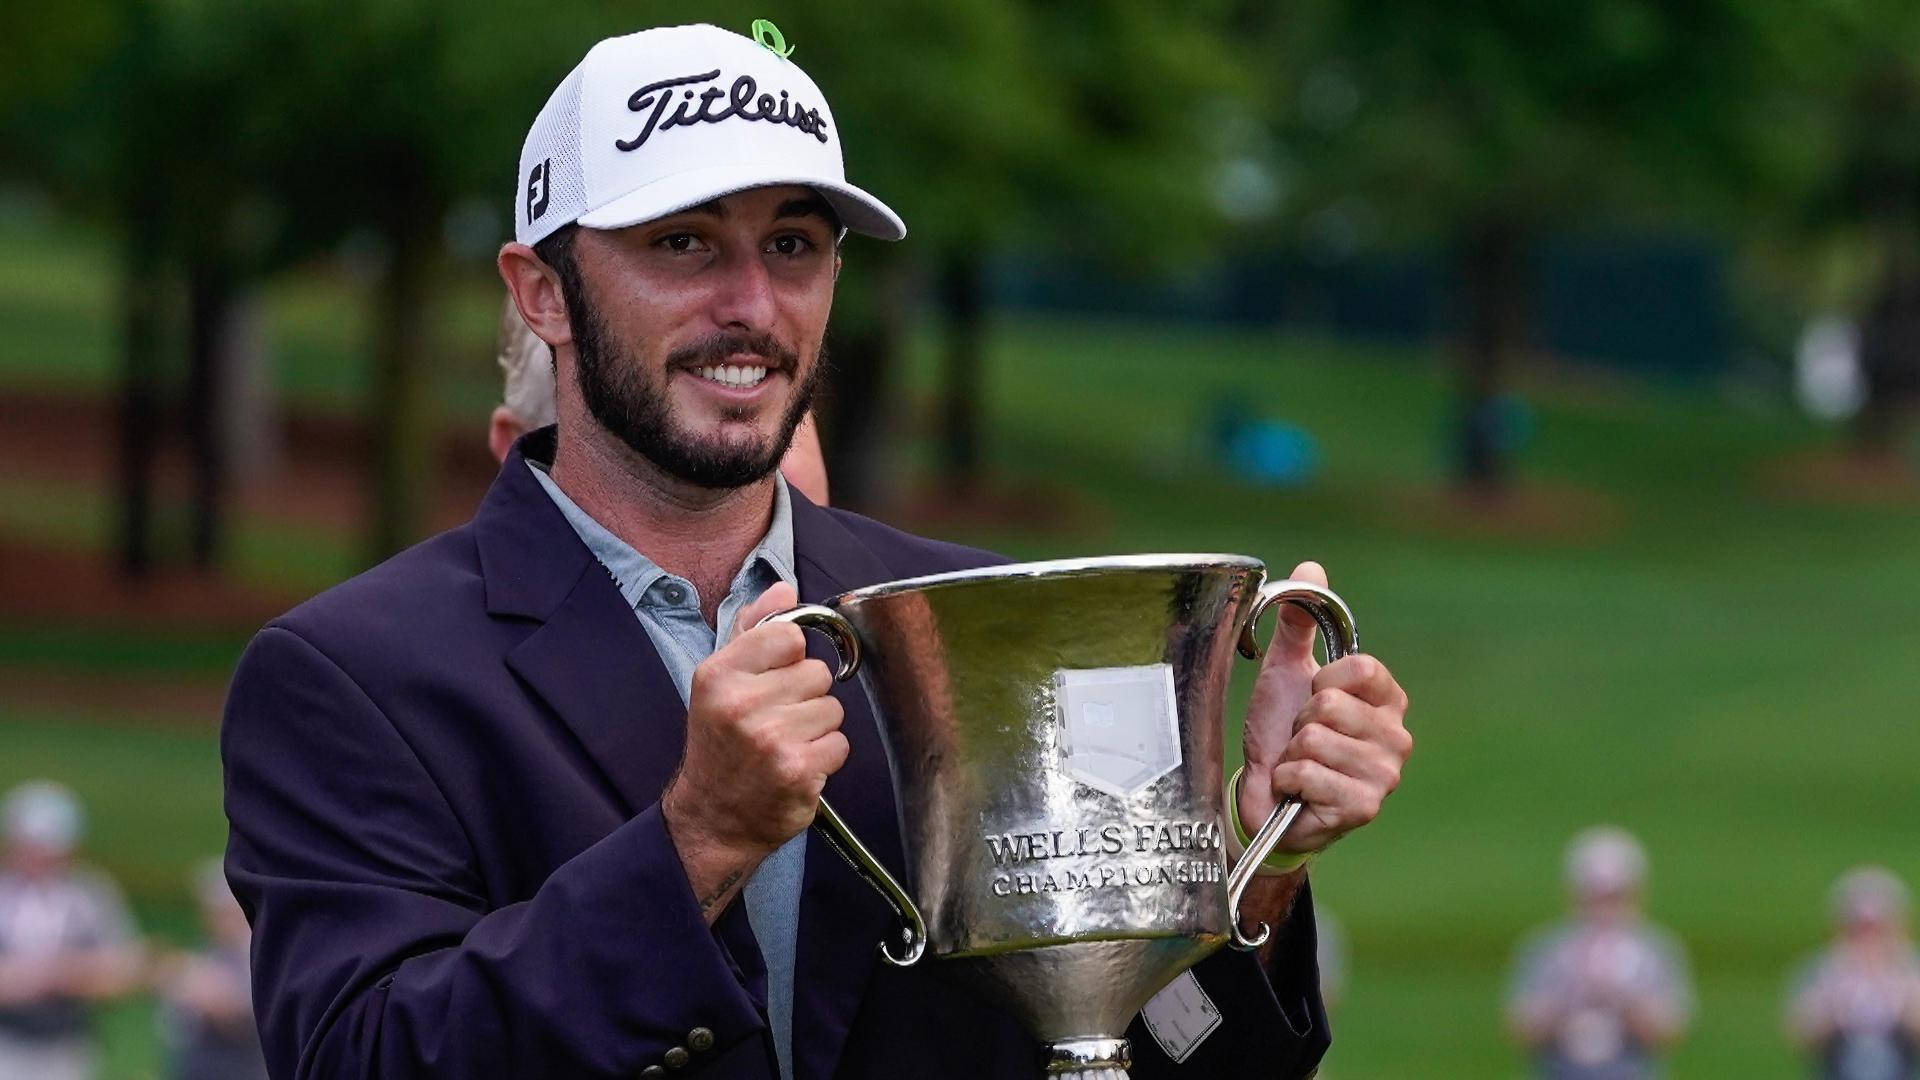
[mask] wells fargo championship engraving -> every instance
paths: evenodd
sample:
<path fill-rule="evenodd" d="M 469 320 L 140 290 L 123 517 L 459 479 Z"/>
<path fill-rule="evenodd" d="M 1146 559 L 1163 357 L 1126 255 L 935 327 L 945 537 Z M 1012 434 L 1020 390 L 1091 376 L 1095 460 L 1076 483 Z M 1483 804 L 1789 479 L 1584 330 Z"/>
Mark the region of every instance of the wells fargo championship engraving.
<path fill-rule="evenodd" d="M 981 837 L 997 870 L 988 887 L 995 897 L 1107 888 L 1139 888 L 1220 882 L 1225 875 L 1222 826 L 1214 821 L 1162 821 L 1158 822 L 1118 822 L 1030 832 L 987 834 Z"/>

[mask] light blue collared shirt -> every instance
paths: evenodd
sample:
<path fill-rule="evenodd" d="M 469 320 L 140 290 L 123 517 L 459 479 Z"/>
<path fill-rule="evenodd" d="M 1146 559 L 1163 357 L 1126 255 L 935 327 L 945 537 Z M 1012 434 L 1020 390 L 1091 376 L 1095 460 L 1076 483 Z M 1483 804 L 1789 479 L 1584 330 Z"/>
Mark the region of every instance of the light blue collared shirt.
<path fill-rule="evenodd" d="M 664 570 L 591 517 L 567 496 L 541 466 L 529 460 L 528 467 L 587 548 L 602 563 L 649 636 L 685 704 L 688 699 L 694 668 L 730 639 L 737 612 L 778 581 L 797 587 L 790 495 L 785 480 L 776 473 L 774 509 L 767 534 L 747 556 L 717 610 L 717 631 L 702 616 L 699 596 L 692 582 Z M 791 1022 L 800 894 L 804 869 L 807 833 L 803 830 L 762 862 L 743 889 L 744 902 L 767 968 L 768 1012 L 783 1080 L 792 1080 Z"/>

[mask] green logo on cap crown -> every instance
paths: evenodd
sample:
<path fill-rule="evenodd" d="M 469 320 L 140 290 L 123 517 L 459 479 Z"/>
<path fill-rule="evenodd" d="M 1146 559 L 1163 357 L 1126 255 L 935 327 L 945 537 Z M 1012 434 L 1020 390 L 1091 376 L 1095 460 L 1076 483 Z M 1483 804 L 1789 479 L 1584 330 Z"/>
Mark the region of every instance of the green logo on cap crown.
<path fill-rule="evenodd" d="M 787 44 L 781 32 L 774 23 L 766 19 L 755 19 L 750 30 L 756 42 L 784 59 L 790 57 L 794 47 Z"/>

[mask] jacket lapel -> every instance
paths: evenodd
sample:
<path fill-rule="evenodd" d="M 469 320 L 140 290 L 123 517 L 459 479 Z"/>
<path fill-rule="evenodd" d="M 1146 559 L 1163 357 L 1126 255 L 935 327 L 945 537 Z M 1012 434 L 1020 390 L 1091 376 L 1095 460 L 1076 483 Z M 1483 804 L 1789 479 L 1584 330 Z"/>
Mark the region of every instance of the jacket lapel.
<path fill-rule="evenodd" d="M 808 841 L 796 959 L 797 983 L 806 988 L 794 1000 L 793 1045 L 796 1078 L 823 1080 L 832 1076 L 877 960 L 877 947 L 892 927 L 892 915 L 883 901 L 816 833 Z M 826 782 L 825 796 L 867 846 L 898 877 L 904 865 L 891 776 L 872 705 L 856 680 L 835 685 L 834 693 L 845 709 L 842 729 L 852 746 L 846 764 Z M 817 603 L 849 589 L 883 581 L 896 576 L 828 514 L 794 491 L 792 499 L 799 592 L 802 603 Z M 832 649 L 817 634 L 809 634 L 809 654 L 835 665 Z"/>
<path fill-rule="evenodd" d="M 486 583 L 488 608 L 494 616 L 539 619 L 543 623 L 507 654 L 506 663 L 574 733 L 586 755 L 631 816 L 658 799 L 683 751 L 685 714 L 677 691 L 647 634 L 605 570 L 584 545 L 526 467 L 526 458 L 551 461 L 553 428 L 526 435 L 509 456 L 475 518 L 475 538 Z"/>

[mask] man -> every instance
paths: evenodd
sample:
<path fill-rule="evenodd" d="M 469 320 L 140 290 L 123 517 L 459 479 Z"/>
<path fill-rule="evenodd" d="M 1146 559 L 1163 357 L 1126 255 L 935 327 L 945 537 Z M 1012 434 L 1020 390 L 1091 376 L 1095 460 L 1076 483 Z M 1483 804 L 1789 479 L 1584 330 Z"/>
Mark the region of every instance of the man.
<path fill-rule="evenodd" d="M 497 461 L 504 462 L 516 441 L 523 435 L 554 423 L 554 375 L 551 349 L 528 328 L 509 295 L 504 299 L 497 342 L 497 361 L 503 372 L 503 402 L 492 411 L 489 421 L 489 447 Z M 779 467 L 784 479 L 817 505 L 826 506 L 829 501 L 826 467 L 811 411 L 804 416 Z"/>
<path fill-rule="evenodd" d="M 1646 870 L 1645 856 L 1637 841 L 1623 830 L 1602 826 L 1581 833 L 1568 848 L 1566 874 L 1575 910 L 1574 919 L 1534 937 L 1517 962 L 1507 1016 L 1513 1033 L 1535 1058 L 1539 1075 L 1550 1080 L 1641 1080 L 1656 1075 L 1656 1056 L 1682 1036 L 1691 1013 L 1691 993 L 1683 952 L 1670 934 L 1642 920 L 1640 905 Z"/>
<path fill-rule="evenodd" d="M 890 240 L 905 234 L 892 210 L 844 180 L 838 130 L 819 89 L 789 59 L 714 27 L 671 27 L 598 43 L 543 107 L 522 150 L 516 236 L 498 262 L 522 318 L 555 352 L 557 425 L 521 439 L 473 520 L 277 619 L 254 641 L 235 676 L 223 735 L 230 821 L 229 875 L 254 924 L 256 1006 L 276 1077 L 662 1076 L 681 1068 L 720 1078 L 1018 1077 L 1037 1071 L 1037 1044 L 1003 1011 L 954 988 L 926 967 L 880 965 L 874 949 L 892 924 L 888 908 L 807 829 L 823 792 L 891 867 L 902 864 L 886 764 L 866 695 L 830 677 L 827 646 L 763 615 L 869 583 L 992 563 L 988 554 L 910 536 L 797 496 L 774 470 L 817 382 L 843 227 Z M 1374 816 L 1408 753 L 1404 695 L 1378 661 L 1360 656 L 1318 669 L 1308 627 L 1286 622 L 1257 685 L 1239 813 L 1258 822 L 1286 791 L 1310 805 L 1286 848 L 1297 859 Z M 1196 985 L 1224 1014 L 1218 1028 L 1175 1041 L 1184 1076 L 1299 1075 L 1315 1064 L 1327 1040 L 1314 982 L 1311 906 L 1297 865 L 1261 878 L 1250 917 L 1276 925 L 1267 961 L 1236 952 L 1209 959 Z M 1174 1076 L 1175 1065 L 1136 1021 L 1137 1077 Z"/>
<path fill-rule="evenodd" d="M 77 1080 L 94 1075 L 94 1056 L 89 1022 L 92 1006 L 128 993 L 136 985 L 142 958 L 129 915 L 117 889 L 104 876 L 75 865 L 73 855 L 84 823 L 79 802 L 63 785 L 37 780 L 14 788 L 0 805 L 6 844 L 4 864 L 0 864 L 0 1080 Z"/>
<path fill-rule="evenodd" d="M 1789 1037 L 1815 1062 L 1815 1075 L 1830 1080 L 1907 1080 L 1920 1075 L 1920 960 L 1907 931 L 1909 899 L 1903 882 L 1882 867 L 1859 867 L 1844 874 L 1835 885 L 1831 898 L 1836 940 L 1800 977 L 1790 999 L 1787 1020 Z"/>

